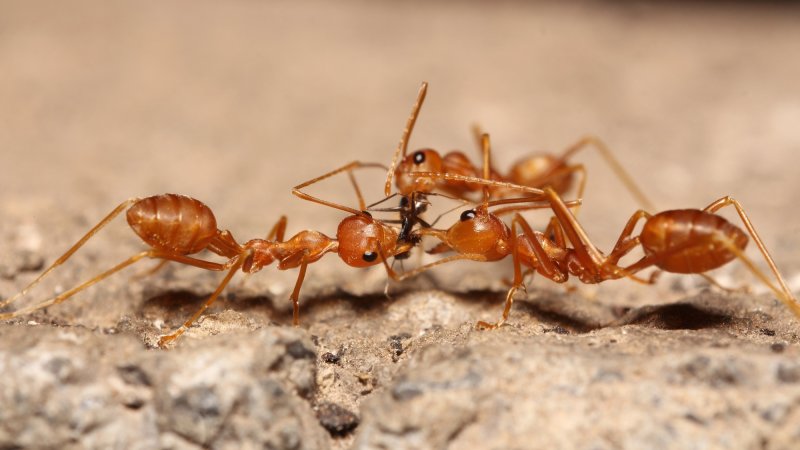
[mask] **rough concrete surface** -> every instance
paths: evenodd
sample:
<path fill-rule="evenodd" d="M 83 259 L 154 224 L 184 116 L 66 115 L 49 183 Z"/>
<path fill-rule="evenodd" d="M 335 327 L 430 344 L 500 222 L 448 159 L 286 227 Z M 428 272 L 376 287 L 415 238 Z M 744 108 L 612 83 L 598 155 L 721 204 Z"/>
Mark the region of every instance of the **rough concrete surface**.
<path fill-rule="evenodd" d="M 76 1 L 0 2 L 0 298 L 11 297 L 119 203 L 130 197 L 176 191 L 203 200 L 240 241 L 265 235 L 282 213 L 289 217 L 288 235 L 311 228 L 332 236 L 344 213 L 293 198 L 290 187 L 353 160 L 389 162 L 421 80 L 432 86 L 410 145 L 478 154 L 468 128 L 476 122 L 492 134 L 494 164 L 503 172 L 516 160 L 538 149 L 557 153 L 587 133 L 601 136 L 659 208 L 700 208 L 727 194 L 741 201 L 795 294 L 800 288 L 800 215 L 794 201 L 800 189 L 795 167 L 800 150 L 800 8 L 792 4 L 603 2 L 310 2 L 194 1 L 140 2 Z M 237 276 L 217 303 L 171 349 L 155 349 L 158 336 L 179 326 L 219 284 L 221 274 L 173 264 L 150 276 L 137 276 L 153 263 L 141 263 L 56 306 L 0 324 L 0 448 L 409 448 L 486 449 L 797 448 L 800 438 L 800 324 L 742 264 L 734 263 L 712 274 L 723 285 L 750 290 L 723 292 L 695 276 L 663 276 L 654 287 L 621 280 L 593 287 L 570 282 L 571 290 L 537 278 L 515 304 L 508 325 L 490 332 L 475 330 L 476 320 L 496 320 L 501 311 L 511 264 L 454 263 L 385 290 L 384 269 L 352 269 L 332 254 L 310 267 L 301 294 L 301 326 L 293 329 L 288 298 L 297 273 L 269 267 L 250 277 Z M 121 217 L 102 231 L 15 307 L 52 297 L 143 249 Z M 575 157 L 589 169 L 588 187 L 579 219 L 601 249 L 608 249 L 637 206 L 598 155 L 589 150 Z M 311 188 L 310 192 L 353 207 L 357 203 L 345 176 Z M 382 171 L 358 173 L 367 202 L 382 199 Z M 544 227 L 548 213 L 528 213 L 532 226 Z M 752 245 L 747 253 L 763 268 L 763 260 Z"/>

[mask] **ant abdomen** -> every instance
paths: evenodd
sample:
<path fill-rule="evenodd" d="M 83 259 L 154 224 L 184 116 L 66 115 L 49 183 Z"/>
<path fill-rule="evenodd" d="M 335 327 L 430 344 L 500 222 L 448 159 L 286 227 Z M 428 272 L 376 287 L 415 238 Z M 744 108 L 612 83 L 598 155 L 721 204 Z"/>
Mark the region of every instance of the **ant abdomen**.
<path fill-rule="evenodd" d="M 163 250 L 186 255 L 196 253 L 206 248 L 218 233 L 216 220 L 210 208 L 200 201 L 186 196 L 175 194 L 162 194 L 141 199 L 132 205 L 128 210 L 126 216 L 129 225 L 144 242 L 156 249 Z"/>
<path fill-rule="evenodd" d="M 748 241 L 747 235 L 740 229 L 719 215 L 695 209 L 685 209 L 661 212 L 649 218 L 644 225 L 640 237 L 641 244 L 646 254 L 652 255 L 665 254 L 664 258 L 659 259 L 655 265 L 668 272 L 688 274 L 693 273 L 702 273 L 720 267 L 736 258 L 736 254 L 726 245 L 725 240 L 740 250 L 744 249 Z"/>
<path fill-rule="evenodd" d="M 562 194 L 569 190 L 573 184 L 575 172 L 568 169 L 567 165 L 563 159 L 549 154 L 539 154 L 526 158 L 515 163 L 512 167 L 509 173 L 508 178 L 512 183 L 524 186 L 539 186 L 544 178 L 549 174 L 558 173 L 558 175 L 547 179 L 547 185 L 560 194 Z"/>

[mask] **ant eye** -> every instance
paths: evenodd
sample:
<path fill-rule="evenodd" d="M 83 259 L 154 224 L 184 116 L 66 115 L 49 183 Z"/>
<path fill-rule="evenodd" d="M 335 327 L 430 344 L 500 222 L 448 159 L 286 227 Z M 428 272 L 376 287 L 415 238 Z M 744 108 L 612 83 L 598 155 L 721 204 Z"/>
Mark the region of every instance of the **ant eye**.
<path fill-rule="evenodd" d="M 413 156 L 413 160 L 415 164 L 422 164 L 425 160 L 426 159 L 425 154 L 423 151 L 416 151 Z"/>
<path fill-rule="evenodd" d="M 477 216 L 474 210 L 467 210 L 462 213 L 460 217 L 460 221 L 465 221 L 473 219 Z"/>
<path fill-rule="evenodd" d="M 368 262 L 372 262 L 376 260 L 378 256 L 379 255 L 375 252 L 367 251 L 369 252 L 365 252 L 362 256 L 363 260 Z"/>
<path fill-rule="evenodd" d="M 366 216 L 371 218 L 372 217 L 371 213 L 365 210 L 360 212 L 362 213 L 362 214 Z"/>

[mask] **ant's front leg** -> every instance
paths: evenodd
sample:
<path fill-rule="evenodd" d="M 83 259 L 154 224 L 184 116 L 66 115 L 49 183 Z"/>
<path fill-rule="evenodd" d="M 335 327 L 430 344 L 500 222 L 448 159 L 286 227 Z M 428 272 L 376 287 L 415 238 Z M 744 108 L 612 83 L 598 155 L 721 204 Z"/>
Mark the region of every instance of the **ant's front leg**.
<path fill-rule="evenodd" d="M 513 284 L 507 294 L 504 308 L 500 321 L 493 323 L 479 321 L 476 326 L 480 329 L 495 329 L 503 325 L 509 317 L 515 294 L 519 289 L 525 290 L 524 279 L 524 274 L 521 267 L 522 261 L 519 249 L 521 245 L 529 246 L 533 253 L 533 258 L 529 258 L 530 262 L 535 262 L 535 269 L 545 277 L 559 283 L 565 282 L 569 275 L 556 264 L 556 256 L 548 252 L 547 248 L 554 248 L 557 253 L 565 249 L 559 246 L 545 245 L 546 237 L 540 233 L 535 233 L 525 219 L 519 214 L 515 214 L 512 223 L 512 255 L 514 267 L 514 277 Z M 521 228 L 522 234 L 518 234 L 517 227 Z"/>

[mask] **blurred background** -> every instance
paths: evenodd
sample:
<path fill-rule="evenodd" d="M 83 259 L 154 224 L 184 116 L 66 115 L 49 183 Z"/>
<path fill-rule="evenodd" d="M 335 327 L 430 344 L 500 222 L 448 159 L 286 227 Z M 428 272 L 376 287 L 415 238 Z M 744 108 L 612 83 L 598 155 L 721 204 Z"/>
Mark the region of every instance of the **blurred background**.
<path fill-rule="evenodd" d="M 211 205 L 221 225 L 243 240 L 265 234 L 281 214 L 289 214 L 289 234 L 308 227 L 333 235 L 342 213 L 293 198 L 290 187 L 353 160 L 389 162 L 421 81 L 430 81 L 429 93 L 410 146 L 477 153 L 468 127 L 477 122 L 492 134 L 495 166 L 504 173 L 514 161 L 537 150 L 558 153 L 587 133 L 603 138 L 658 208 L 701 207 L 728 193 L 741 200 L 789 278 L 800 269 L 800 215 L 793 200 L 800 191 L 797 170 L 800 147 L 800 6 L 790 3 L 585 1 L 581 2 L 527 2 L 207 1 L 5 1 L 0 2 L 0 207 L 6 259 L 24 247 L 45 254 L 50 261 L 115 205 L 127 198 L 169 192 L 191 195 Z M 582 221 L 603 249 L 609 246 L 637 205 L 592 149 L 575 157 L 590 169 Z M 128 254 L 140 244 L 122 224 L 98 248 Z M 315 193 L 346 203 L 355 201 L 345 177 L 319 186 Z M 382 198 L 382 173 L 364 179 L 362 187 L 369 201 Z M 351 273 L 337 260 L 330 270 Z"/>

